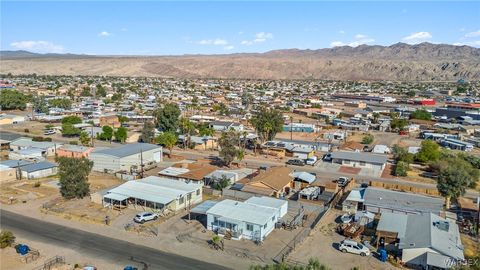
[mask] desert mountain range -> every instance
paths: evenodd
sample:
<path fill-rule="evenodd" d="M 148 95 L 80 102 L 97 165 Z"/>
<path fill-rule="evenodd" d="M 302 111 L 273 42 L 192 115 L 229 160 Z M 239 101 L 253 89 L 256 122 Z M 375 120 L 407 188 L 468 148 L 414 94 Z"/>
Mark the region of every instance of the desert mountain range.
<path fill-rule="evenodd" d="M 302 50 L 296 49 L 278 50 L 260 53 L 213 55 L 151 56 L 102 56 L 67 54 L 38 54 L 25 51 L 0 51 L 0 73 L 25 74 L 76 75 L 144 76 L 182 78 L 266 79 L 321 79 L 344 80 L 382 80 L 405 81 L 456 81 L 460 79 L 473 80 L 480 80 L 480 49 L 468 46 L 424 43 L 413 45 L 398 43 L 390 46 L 364 45 L 356 47 L 346 46 L 314 50 Z"/>

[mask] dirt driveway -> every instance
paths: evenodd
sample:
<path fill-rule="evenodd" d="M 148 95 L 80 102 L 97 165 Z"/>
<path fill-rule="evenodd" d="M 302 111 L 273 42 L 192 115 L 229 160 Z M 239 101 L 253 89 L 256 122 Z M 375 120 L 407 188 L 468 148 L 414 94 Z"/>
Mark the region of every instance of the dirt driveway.
<path fill-rule="evenodd" d="M 386 262 L 382 262 L 373 256 L 363 257 L 354 254 L 342 253 L 337 249 L 339 242 L 345 239 L 345 237 L 340 235 L 335 232 L 336 225 L 334 220 L 342 212 L 334 210 L 330 210 L 324 217 L 314 230 L 312 235 L 305 240 L 300 247 L 299 247 L 289 256 L 289 260 L 295 261 L 303 263 L 308 263 L 309 258 L 316 258 L 322 263 L 333 269 L 340 270 L 342 269 L 349 270 L 355 267 L 363 270 L 378 269 L 399 269 Z"/>

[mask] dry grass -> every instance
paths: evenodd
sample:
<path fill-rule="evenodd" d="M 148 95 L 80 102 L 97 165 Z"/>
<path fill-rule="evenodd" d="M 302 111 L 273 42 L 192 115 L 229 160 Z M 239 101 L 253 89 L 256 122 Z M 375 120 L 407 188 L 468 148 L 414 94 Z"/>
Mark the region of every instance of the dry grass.
<path fill-rule="evenodd" d="M 411 166 L 411 168 L 407 173 L 407 177 L 405 178 L 404 179 L 408 181 L 415 182 L 423 183 L 436 184 L 436 181 L 432 179 L 428 178 L 422 176 L 423 171 L 417 168 L 412 168 Z"/>
<path fill-rule="evenodd" d="M 93 193 L 99 190 L 103 189 L 117 185 L 124 183 L 125 182 L 120 179 L 119 179 L 112 175 L 98 172 L 94 172 L 92 171 L 89 176 L 88 179 L 89 184 L 90 182 L 90 187 L 91 193 Z"/>
<path fill-rule="evenodd" d="M 465 257 L 473 257 L 478 255 L 480 251 L 479 243 L 474 240 L 470 237 L 463 234 L 461 234 L 461 237 L 462 243 L 464 247 L 464 253 Z"/>

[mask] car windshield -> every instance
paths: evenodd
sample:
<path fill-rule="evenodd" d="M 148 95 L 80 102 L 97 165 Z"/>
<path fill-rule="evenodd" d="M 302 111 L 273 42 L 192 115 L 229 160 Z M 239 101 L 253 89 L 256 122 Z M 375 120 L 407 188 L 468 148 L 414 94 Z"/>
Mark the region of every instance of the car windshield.
<path fill-rule="evenodd" d="M 361 244 L 357 244 L 357 246 L 359 249 L 363 249 L 363 245 Z"/>

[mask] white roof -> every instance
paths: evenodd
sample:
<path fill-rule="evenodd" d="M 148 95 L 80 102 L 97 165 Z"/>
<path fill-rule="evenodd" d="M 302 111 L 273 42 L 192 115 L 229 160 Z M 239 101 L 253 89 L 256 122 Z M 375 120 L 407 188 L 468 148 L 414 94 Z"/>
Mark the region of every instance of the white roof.
<path fill-rule="evenodd" d="M 255 224 L 263 226 L 276 214 L 277 210 L 273 209 L 273 208 L 242 202 L 227 199 L 219 202 L 208 210 L 207 213 L 212 215 L 229 219 L 234 220 Z"/>
<path fill-rule="evenodd" d="M 157 174 L 172 176 L 176 176 L 189 172 L 190 170 L 185 168 L 173 167 L 169 167 L 167 168 L 162 170 Z"/>
<path fill-rule="evenodd" d="M 306 172 L 294 172 L 290 174 L 293 178 L 297 178 L 306 182 L 310 184 L 314 182 L 316 180 L 316 176 L 310 173 Z"/>
<path fill-rule="evenodd" d="M 148 177 L 144 179 L 129 181 L 108 191 L 106 196 L 109 197 L 111 193 L 128 197 L 140 199 L 163 204 L 167 204 L 174 200 L 185 196 L 189 193 L 194 191 L 201 187 L 200 185 L 193 183 L 187 183 L 179 181 L 157 177 Z"/>
<path fill-rule="evenodd" d="M 255 197 L 251 197 L 244 202 L 246 203 L 253 204 L 266 207 L 273 208 L 279 210 L 282 206 L 287 205 L 289 203 L 285 200 L 276 199 L 271 197 L 261 196 L 263 197 L 257 197 L 253 196 Z"/>
<path fill-rule="evenodd" d="M 364 195 L 364 189 L 353 189 L 349 194 L 345 200 L 348 201 L 364 202 L 363 193 Z"/>

